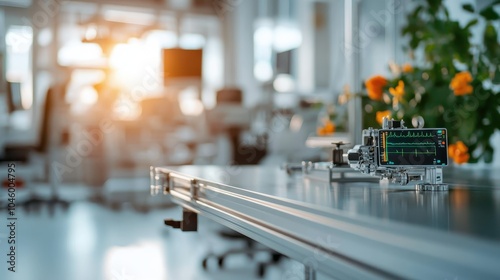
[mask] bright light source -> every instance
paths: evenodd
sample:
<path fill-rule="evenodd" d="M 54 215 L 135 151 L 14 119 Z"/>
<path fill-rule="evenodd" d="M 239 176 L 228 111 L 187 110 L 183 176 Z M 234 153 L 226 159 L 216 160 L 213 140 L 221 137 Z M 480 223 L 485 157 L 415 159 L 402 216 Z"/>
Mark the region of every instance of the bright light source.
<path fill-rule="evenodd" d="M 26 53 L 30 48 L 32 44 L 33 38 L 33 32 L 31 27 L 27 26 L 11 26 L 8 30 L 6 35 L 5 40 L 7 47 L 11 48 L 13 53 Z"/>
<path fill-rule="evenodd" d="M 78 100 L 81 104 L 88 105 L 92 105 L 96 103 L 98 99 L 98 94 L 96 90 L 91 86 L 87 86 L 83 88 L 82 88 L 81 92 L 80 92 Z"/>
<path fill-rule="evenodd" d="M 289 50 L 296 48 L 300 46 L 302 42 L 302 36 L 301 32 L 298 27 L 290 23 L 283 23 L 283 22 L 276 25 L 274 32 L 274 38 L 273 44 L 274 48 L 277 52 L 281 52 Z"/>
<path fill-rule="evenodd" d="M 90 41 L 91 40 L 95 39 L 97 36 L 97 27 L 95 25 L 92 25 L 88 26 L 85 32 L 85 39 Z"/>
<path fill-rule="evenodd" d="M 12 82 L 21 82 L 21 104 L 24 109 L 30 109 L 33 103 L 32 64 L 32 53 L 31 49 L 33 37 L 33 29 L 29 26 L 21 26 L 13 25 L 8 28 L 5 39 L 7 48 L 6 47 L 5 80 Z"/>
<path fill-rule="evenodd" d="M 111 52 L 109 59 L 109 66 L 115 70 L 116 84 L 125 87 L 133 87 L 139 84 L 146 72 L 145 69 L 150 65 L 147 56 L 148 52 L 142 43 L 130 39 L 130 43 L 126 44 L 117 44 Z"/>
<path fill-rule="evenodd" d="M 145 12 L 129 11 L 121 10 L 109 9 L 104 11 L 104 19 L 108 21 L 120 22 L 141 25 L 152 25 L 155 20 L 155 15 L 150 13 Z"/>
<path fill-rule="evenodd" d="M 159 49 L 164 48 L 172 48 L 176 46 L 177 46 L 177 42 L 178 40 L 177 36 L 174 32 L 170 31 L 158 30 L 154 30 L 147 33 L 144 38 L 145 40 L 145 44 Z"/>
<path fill-rule="evenodd" d="M 268 19 L 263 20 L 259 20 L 256 24 L 256 28 L 254 34 L 254 43 L 257 48 L 262 47 L 270 47 L 274 48 L 277 52 L 281 52 L 289 50 L 296 48 L 300 46 L 302 42 L 302 34 L 296 23 L 285 20 L 281 20 L 276 22 Z"/>
<path fill-rule="evenodd" d="M 160 49 L 146 44 L 143 41 L 136 38 L 130 38 L 126 44 L 117 44 L 112 50 L 109 59 L 109 66 L 113 69 L 111 82 L 118 87 L 123 89 L 134 96 L 136 92 L 141 92 L 141 95 L 147 95 L 154 94 L 154 91 L 159 90 L 162 86 L 162 82 L 157 82 L 160 76 L 159 72 L 161 59 L 161 54 Z"/>
<path fill-rule="evenodd" d="M 179 97 L 179 103 L 181 111 L 184 115 L 189 116 L 197 116 L 202 114 L 204 109 L 203 103 L 198 99 L 198 95 L 197 88 L 195 87 L 189 87 L 180 92 Z"/>
<path fill-rule="evenodd" d="M 71 72 L 71 76 L 69 80 L 69 83 L 67 87 L 67 92 L 65 96 L 65 101 L 69 104 L 75 104 L 79 102 L 80 95 L 82 88 L 88 85 L 95 85 L 100 83 L 104 81 L 105 77 L 105 73 L 103 70 L 85 69 L 76 69 Z"/>
<path fill-rule="evenodd" d="M 118 44 L 113 47 L 109 59 L 109 63 L 111 67 L 117 69 L 129 63 L 127 60 L 129 52 L 133 52 L 133 50 L 126 44 Z M 129 57 L 133 60 L 134 58 L 133 56 Z M 131 55 L 134 53 L 130 53 Z"/>
<path fill-rule="evenodd" d="M 97 92 L 94 87 L 90 86 L 85 86 L 81 88 L 80 88 L 75 99 L 76 99 L 74 103 L 72 104 L 71 108 L 71 112 L 76 115 L 79 115 L 84 114 L 93 106 L 97 103 L 99 97 Z"/>
<path fill-rule="evenodd" d="M 109 63 L 111 67 L 118 70 L 123 69 L 128 69 L 130 70 L 137 67 L 141 67 L 145 65 L 148 61 L 148 52 L 144 45 L 135 38 L 130 38 L 127 44 L 117 44 L 111 52 L 109 59 Z"/>
<path fill-rule="evenodd" d="M 200 100 L 196 99 L 190 99 L 186 100 L 182 100 L 180 104 L 180 108 L 183 114 L 187 116 L 198 116 L 202 114 L 204 109 L 203 104 Z"/>
<path fill-rule="evenodd" d="M 254 43 L 254 57 L 255 61 L 271 61 L 272 57 L 273 31 L 273 24 L 272 20 L 266 19 L 260 19 L 255 22 Z"/>
<path fill-rule="evenodd" d="M 58 52 L 58 60 L 59 64 L 65 66 L 79 64 L 88 64 L 94 61 L 98 61 L 102 56 L 102 51 L 101 47 L 97 44 L 93 43 L 82 43 L 78 41 L 73 41 L 64 45 Z"/>
<path fill-rule="evenodd" d="M 278 92 L 289 92 L 295 89 L 295 82 L 291 76 L 287 74 L 278 74 L 273 83 L 273 85 L 274 89 Z"/>
<path fill-rule="evenodd" d="M 267 46 L 272 44 L 273 40 L 273 31 L 272 27 L 268 26 L 262 26 L 257 28 L 254 34 L 254 38 L 255 44 Z"/>
<path fill-rule="evenodd" d="M 127 44 L 132 45 L 136 44 L 140 44 L 141 43 L 139 39 L 135 37 L 131 37 L 127 40 Z"/>
<path fill-rule="evenodd" d="M 270 62 L 266 61 L 260 61 L 255 64 L 254 69 L 254 75 L 257 80 L 261 82 L 266 82 L 271 80 L 273 76 L 273 70 Z"/>
<path fill-rule="evenodd" d="M 179 42 L 180 47 L 184 49 L 200 49 L 204 47 L 205 43 L 205 37 L 199 34 L 189 33 L 182 35 Z"/>

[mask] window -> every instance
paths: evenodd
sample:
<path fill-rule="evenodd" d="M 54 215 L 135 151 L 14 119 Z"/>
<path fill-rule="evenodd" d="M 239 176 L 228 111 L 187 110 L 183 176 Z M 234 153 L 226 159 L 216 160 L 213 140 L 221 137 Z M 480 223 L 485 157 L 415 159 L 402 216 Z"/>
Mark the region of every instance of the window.
<path fill-rule="evenodd" d="M 6 80 L 10 82 L 16 82 L 21 84 L 21 100 L 23 108 L 27 109 L 31 108 L 33 101 L 32 62 L 31 64 L 32 52 L 33 32 L 31 26 L 21 26 L 13 25 L 8 28 L 5 39 L 6 43 Z"/>

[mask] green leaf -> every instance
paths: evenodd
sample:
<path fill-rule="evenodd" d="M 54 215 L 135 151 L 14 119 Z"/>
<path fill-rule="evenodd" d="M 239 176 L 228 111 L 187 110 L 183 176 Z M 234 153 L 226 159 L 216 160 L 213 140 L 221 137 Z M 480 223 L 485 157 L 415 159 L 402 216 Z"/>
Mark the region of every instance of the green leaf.
<path fill-rule="evenodd" d="M 412 18 L 416 18 L 418 17 L 420 12 L 422 11 L 423 7 L 424 6 L 418 6 L 415 10 L 411 15 Z"/>
<path fill-rule="evenodd" d="M 493 6 L 489 6 L 481 11 L 480 14 L 482 16 L 487 20 L 496 20 L 500 19 L 500 15 L 495 11 Z"/>
<path fill-rule="evenodd" d="M 468 162 L 469 163 L 477 163 L 479 160 L 477 157 L 471 156 Z"/>
<path fill-rule="evenodd" d="M 415 68 L 413 73 L 404 74 L 399 78 L 404 80 L 406 88 L 405 101 L 399 104 L 399 109 L 405 114 L 403 119 L 410 120 L 412 116 L 419 115 L 425 118 L 427 127 L 448 127 L 448 139 L 455 141 L 460 139 L 468 144 L 471 155 L 470 162 L 479 160 L 487 162 L 491 161 L 492 151 L 487 142 L 495 131 L 500 130 L 500 93 L 483 87 L 482 82 L 489 79 L 496 85 L 500 85 L 500 46 L 499 42 L 500 34 L 496 25 L 500 17 L 498 6 L 500 0 L 489 0 L 489 5 L 480 5 L 481 9 L 472 2 L 472 4 L 460 3 L 465 13 L 470 13 L 471 17 L 463 24 L 449 18 L 443 0 L 422 0 L 417 3 L 423 3 L 408 13 L 406 23 L 401 31 L 406 38 L 406 49 L 417 49 L 424 54 L 425 66 L 420 69 Z M 455 96 L 449 88 L 450 81 L 457 71 L 457 63 L 470 71 L 475 79 L 470 83 L 474 90 L 474 94 L 462 96 Z M 479 45 L 471 41 L 473 30 L 480 33 L 482 41 Z M 386 109 L 392 110 L 391 106 L 382 102 L 373 106 L 374 111 Z M 418 92 L 423 86 L 425 93 L 419 94 L 418 104 L 413 104 Z M 485 21 L 484 29 L 475 30 L 481 20 Z"/>
<path fill-rule="evenodd" d="M 467 11 L 473 13 L 474 13 L 474 7 L 470 4 L 466 4 L 462 5 L 462 8 Z"/>
<path fill-rule="evenodd" d="M 413 37 L 413 39 L 412 37 L 409 43 L 410 45 L 411 50 L 412 49 L 416 49 L 420 43 L 420 40 L 417 38 Z"/>
<path fill-rule="evenodd" d="M 462 125 L 459 131 L 459 136 L 464 139 L 466 139 L 475 132 L 476 128 L 475 124 L 477 119 L 476 115 L 470 114 L 466 117 L 467 116 L 466 114 L 462 120 Z"/>
<path fill-rule="evenodd" d="M 435 15 L 439 8 L 442 7 L 442 0 L 427 0 L 427 5 L 428 3 L 430 13 Z"/>
<path fill-rule="evenodd" d="M 468 22 L 468 23 L 465 27 L 465 29 L 468 29 L 473 26 L 477 24 L 478 23 L 478 19 L 476 19 L 478 18 L 474 19 Z"/>
<path fill-rule="evenodd" d="M 483 43 L 486 49 L 486 54 L 491 61 L 495 61 L 498 60 L 498 56 L 500 55 L 500 46 L 498 42 L 498 34 L 494 26 L 490 23 L 486 26 L 483 37 Z"/>
<path fill-rule="evenodd" d="M 493 161 L 493 157 L 494 151 L 492 147 L 489 144 L 485 146 L 484 151 L 482 155 L 483 159 L 484 159 L 485 163 L 491 163 Z"/>
<path fill-rule="evenodd" d="M 498 85 L 499 83 L 500 85 L 500 67 L 498 66 L 497 65 L 496 72 L 495 70 L 494 75 L 492 81 L 493 83 Z"/>

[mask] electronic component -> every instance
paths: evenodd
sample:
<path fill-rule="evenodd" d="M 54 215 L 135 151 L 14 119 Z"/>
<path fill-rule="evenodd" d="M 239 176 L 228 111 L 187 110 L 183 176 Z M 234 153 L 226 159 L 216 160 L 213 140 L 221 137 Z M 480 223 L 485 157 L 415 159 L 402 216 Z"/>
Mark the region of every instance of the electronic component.
<path fill-rule="evenodd" d="M 350 144 L 340 141 L 331 143 L 335 146 L 332 151 L 332 162 L 308 162 L 304 161 L 300 164 L 285 164 L 282 168 L 286 170 L 289 175 L 297 171 L 301 171 L 305 177 L 312 179 L 318 179 L 323 180 L 327 179 L 329 183 L 337 182 L 377 182 L 376 178 L 374 178 L 360 174 L 350 168 L 345 159 L 346 155 L 341 148 L 342 145 Z"/>
<path fill-rule="evenodd" d="M 349 150 L 347 156 L 350 167 L 363 173 L 382 178 L 386 178 L 393 182 L 405 185 L 412 181 L 420 181 L 416 185 L 416 190 L 447 190 L 449 185 L 443 184 L 442 167 L 447 165 L 448 158 L 447 139 L 447 132 L 445 128 L 429 129 L 418 128 L 414 129 L 407 129 L 404 125 L 404 121 L 389 120 L 385 118 L 383 122 L 383 129 L 378 130 L 371 128 L 363 130 L 363 144 L 354 146 L 354 148 Z"/>
<path fill-rule="evenodd" d="M 447 165 L 447 136 L 446 129 L 393 129 L 391 130 L 383 129 L 378 131 L 378 158 L 380 166 L 404 166 L 427 165 L 440 166 Z"/>

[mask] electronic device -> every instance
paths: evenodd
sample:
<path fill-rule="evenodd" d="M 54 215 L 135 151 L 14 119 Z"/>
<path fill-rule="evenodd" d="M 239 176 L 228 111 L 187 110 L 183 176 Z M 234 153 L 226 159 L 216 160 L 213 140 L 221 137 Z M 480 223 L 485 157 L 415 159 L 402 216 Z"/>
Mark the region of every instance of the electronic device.
<path fill-rule="evenodd" d="M 363 144 L 355 146 L 347 152 L 347 159 L 350 167 L 362 173 L 388 179 L 392 182 L 406 185 L 411 181 L 419 181 L 416 185 L 416 190 L 448 190 L 448 185 L 443 183 L 442 167 L 446 166 L 448 162 L 447 130 L 443 128 L 423 128 L 407 129 L 402 121 L 384 119 L 382 129 L 375 129 L 371 128 L 363 130 Z"/>
<path fill-rule="evenodd" d="M 300 164 L 286 164 L 281 167 L 290 175 L 296 172 L 301 171 L 304 177 L 311 179 L 327 180 L 330 183 L 368 182 L 379 182 L 376 178 L 360 174 L 347 165 L 346 157 L 347 155 L 343 153 L 341 146 L 349 144 L 342 141 L 337 142 L 331 142 L 334 146 L 332 153 L 332 160 L 328 162 L 318 162 L 304 161 Z"/>
<path fill-rule="evenodd" d="M 188 79 L 202 79 L 202 71 L 203 49 L 187 49 L 173 48 L 171 49 L 163 49 L 163 64 L 164 80 L 165 84 L 168 84 L 169 80 Z"/>

